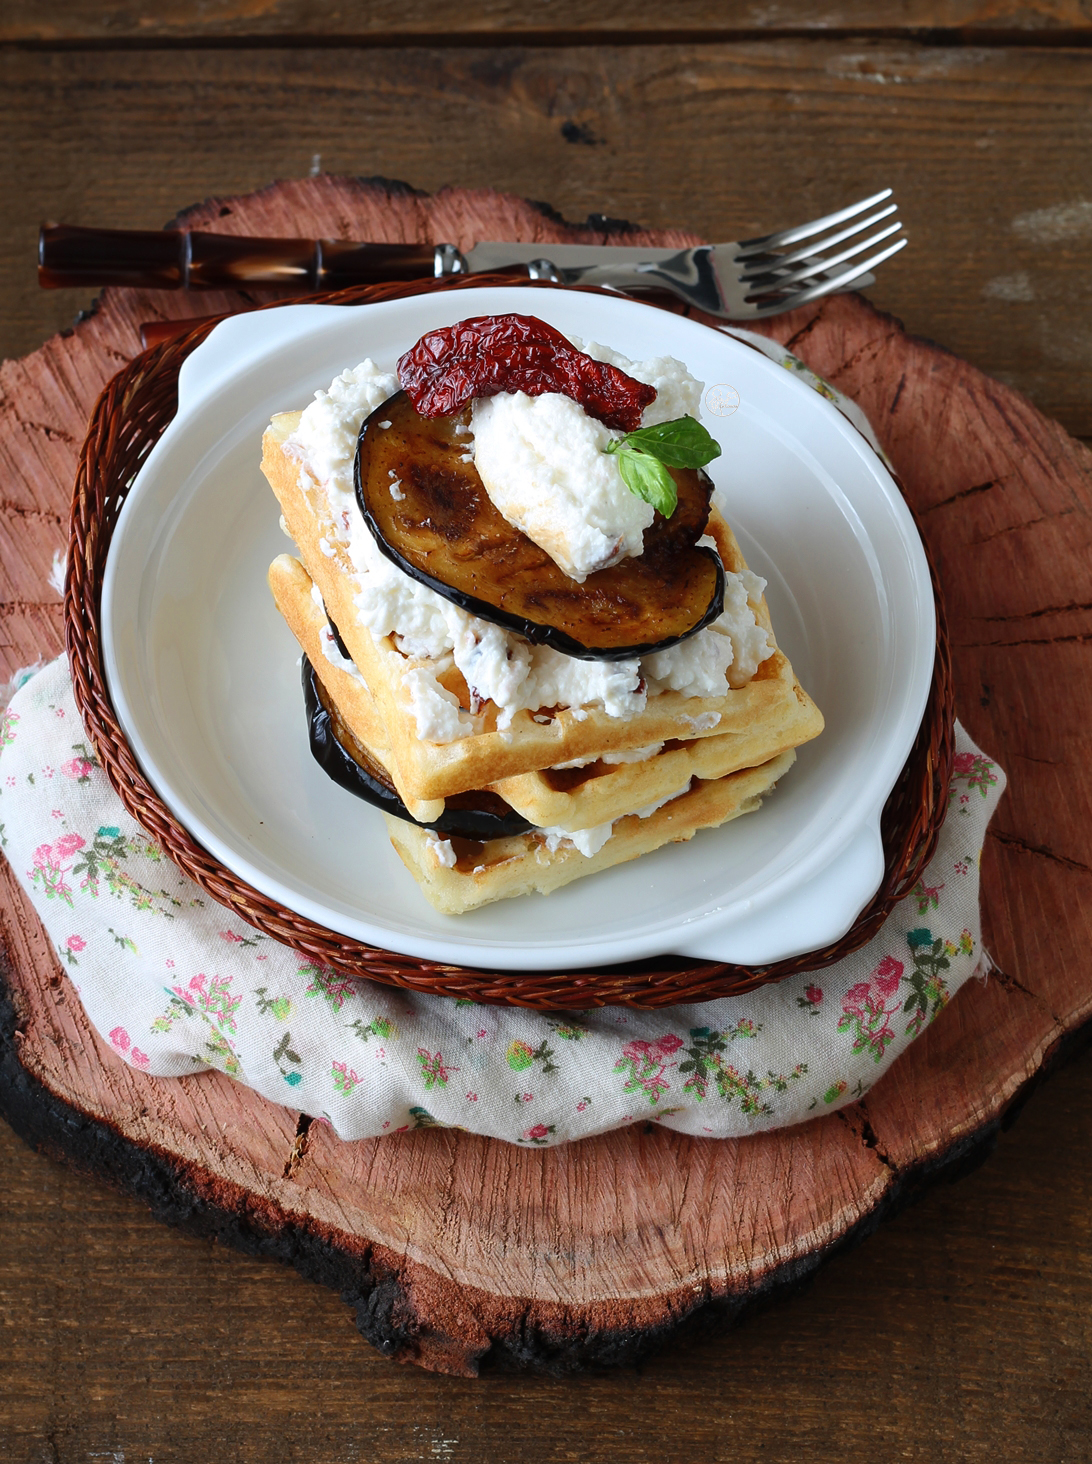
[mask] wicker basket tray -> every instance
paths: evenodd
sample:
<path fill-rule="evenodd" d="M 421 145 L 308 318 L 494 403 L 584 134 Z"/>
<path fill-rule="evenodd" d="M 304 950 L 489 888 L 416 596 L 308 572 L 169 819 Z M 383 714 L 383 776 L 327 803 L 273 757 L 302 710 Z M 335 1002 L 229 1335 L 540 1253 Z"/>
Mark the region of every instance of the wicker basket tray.
<path fill-rule="evenodd" d="M 73 495 L 64 610 L 66 643 L 77 704 L 106 772 L 126 808 L 186 874 L 210 896 L 271 937 L 338 971 L 423 992 L 546 1009 L 578 1009 L 614 1003 L 653 1007 L 732 996 L 796 973 L 833 964 L 871 940 L 891 910 L 912 888 L 934 850 L 946 808 L 953 753 L 953 685 L 946 623 L 935 571 L 930 560 L 936 605 L 937 647 L 929 699 L 914 746 L 882 813 L 885 873 L 878 893 L 842 938 L 826 948 L 757 968 L 664 956 L 630 964 L 575 971 L 505 973 L 427 962 L 348 939 L 283 907 L 238 878 L 195 841 L 173 817 L 144 776 L 117 721 L 105 682 L 100 633 L 100 592 L 114 525 L 139 466 L 175 414 L 180 365 L 213 328 L 207 324 L 136 358 L 112 379 L 97 402 L 79 461 Z M 309 299 L 310 303 L 363 304 L 444 289 L 515 283 L 510 277 L 479 275 L 467 280 L 417 282 L 353 288 Z M 528 288 L 556 288 L 547 284 L 526 282 Z"/>

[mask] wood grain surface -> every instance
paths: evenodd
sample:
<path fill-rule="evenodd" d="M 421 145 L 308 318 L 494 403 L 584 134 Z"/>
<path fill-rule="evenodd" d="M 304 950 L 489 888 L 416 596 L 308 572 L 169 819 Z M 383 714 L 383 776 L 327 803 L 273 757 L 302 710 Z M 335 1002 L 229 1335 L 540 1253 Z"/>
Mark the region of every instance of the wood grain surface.
<path fill-rule="evenodd" d="M 603 87 L 586 118 L 577 106 L 592 57 L 563 26 L 583 23 L 558 4 L 552 46 L 450 47 L 440 35 L 423 70 L 409 47 L 368 58 L 301 52 L 299 73 L 260 43 L 333 30 L 333 8 L 224 5 L 159 9 L 75 4 L 0 11 L 4 151 L 0 156 L 0 351 L 24 354 L 89 301 L 90 292 L 37 297 L 29 267 L 38 218 L 158 226 L 191 200 L 245 190 L 312 167 L 404 177 L 419 187 L 492 184 L 551 202 L 576 220 L 596 211 L 728 237 L 802 216 L 889 181 L 915 201 L 915 274 L 886 274 L 874 295 L 920 330 L 1013 381 L 1080 435 L 1092 436 L 1081 372 L 1091 363 L 1079 266 L 1087 239 L 1089 55 L 1078 47 L 1085 6 L 892 6 L 914 26 L 1030 26 L 1024 43 L 924 46 L 881 15 L 881 39 L 804 39 L 766 7 L 744 11 L 745 29 L 769 26 L 767 42 L 642 44 L 628 48 L 639 88 Z M 955 1187 L 936 1190 L 797 1295 L 727 1337 L 694 1338 L 632 1370 L 565 1380 L 499 1374 L 475 1383 L 393 1368 L 359 1340 L 337 1298 L 291 1273 L 157 1226 L 144 1209 L 59 1168 L 0 1129 L 1 1459 L 120 1458 L 591 1460 L 775 1459 L 1074 1460 L 1089 1457 L 1092 1267 L 1090 1242 L 1092 1067 L 1083 1061 L 1050 1080 L 988 1165 Z M 1049 690 L 1053 747 L 1021 746 L 1065 784 L 1078 720 L 1069 688 L 1087 682 L 1085 627 L 1071 596 L 1021 603 L 1018 556 L 994 560 L 1012 602 L 966 641 L 1018 641 L 1018 677 L 1001 660 L 978 700 L 1007 697 L 1012 726 Z M 1057 861 L 1074 875 L 1072 904 L 1087 903 L 1088 854 L 1046 826 L 1029 838 L 1001 827 L 1015 870 Z M 1035 933 L 1035 958 L 1047 969 L 1071 914 L 1015 887 L 1004 917 Z M 983 489 L 995 517 L 979 531 L 998 554 L 1011 528 L 1035 536 L 1038 506 Z M 818 25 L 865 27 L 861 7 L 814 8 Z M 218 23 L 237 24 L 228 57 L 196 54 Z M 374 6 L 381 26 L 424 24 L 424 10 Z M 45 507 L 14 499 L 11 514 L 59 532 Z M 160 26 L 149 56 L 124 55 L 124 41 Z M 724 27 L 726 7 L 698 6 L 693 24 Z M 1036 642 L 1051 640 L 1041 680 L 1027 680 Z M 695 131 L 708 92 L 720 131 Z M 934 506 L 933 534 L 969 499 Z M 665 122 L 675 88 L 687 123 Z M 171 23 L 194 45 L 168 53 Z M 296 74 L 310 83 L 306 106 L 288 84 Z M 20 659 L 3 616 L 0 649 Z M 0 548 L 10 582 L 11 528 Z M 81 56 L 85 36 L 103 54 Z"/>
<path fill-rule="evenodd" d="M 91 5 L 87 0 L 56 0 L 29 8 L 9 6 L 0 14 L 0 43 L 49 46 L 84 44 L 158 46 L 183 39 L 232 44 L 256 40 L 289 44 L 300 38 L 362 43 L 423 35 L 449 41 L 466 37 L 535 39 L 555 43 L 570 36 L 615 34 L 632 43 L 653 36 L 688 34 L 703 41 L 740 33 L 955 32 L 994 41 L 1069 40 L 1092 32 L 1092 17 L 1082 0 L 900 0 L 822 0 L 805 8 L 774 7 L 757 0 L 672 0 L 604 0 L 592 7 L 580 0 L 476 0 L 441 8 L 427 0 L 375 0 L 366 7 L 321 0 L 175 0 L 144 8 L 125 0 Z"/>
<path fill-rule="evenodd" d="M 356 1337 L 349 1312 L 333 1292 L 303 1281 L 290 1268 L 244 1256 L 153 1222 L 145 1208 L 35 1154 L 0 1125 L 0 1170 L 4 1177 L 0 1263 L 3 1333 L 0 1457 L 15 1464 L 100 1464 L 113 1458 L 169 1464 L 226 1458 L 244 1464 L 447 1460 L 457 1464 L 678 1464 L 808 1460 L 810 1464 L 867 1464 L 886 1459 L 945 1464 L 974 1460 L 1024 1464 L 1087 1459 L 1092 1426 L 1086 1367 L 1092 1351 L 1092 1172 L 1083 1158 L 1092 1142 L 1092 1064 L 1063 1069 L 1033 1098 L 990 1162 L 955 1185 L 935 1188 L 865 1244 L 831 1262 L 807 1291 L 751 1319 L 729 1336 L 693 1336 L 634 1368 L 565 1378 L 499 1372 L 475 1381 L 395 1367 Z"/>
<path fill-rule="evenodd" d="M 199 49 L 56 51 L 0 47 L 0 195 L 20 201 L 0 219 L 0 287 L 7 305 L 0 323 L 0 355 L 21 356 L 91 303 L 92 291 L 37 292 L 32 281 L 36 230 L 42 219 L 158 228 L 186 202 L 316 171 L 406 179 L 421 189 L 489 186 L 549 203 L 576 222 L 595 212 L 713 239 L 738 238 L 815 216 L 878 187 L 894 186 L 912 246 L 884 268 L 872 296 L 878 305 L 1024 392 L 1077 436 L 1092 436 L 1092 413 L 1084 375 L 1092 364 L 1092 276 L 1085 266 L 1092 229 L 1092 50 L 938 45 L 897 38 L 835 40 L 785 38 L 714 44 L 466 47 Z"/>

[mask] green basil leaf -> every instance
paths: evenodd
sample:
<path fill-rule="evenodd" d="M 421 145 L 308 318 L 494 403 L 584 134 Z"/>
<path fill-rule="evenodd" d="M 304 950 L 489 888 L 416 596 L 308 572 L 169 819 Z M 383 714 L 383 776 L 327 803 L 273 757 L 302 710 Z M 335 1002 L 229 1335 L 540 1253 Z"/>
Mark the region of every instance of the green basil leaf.
<path fill-rule="evenodd" d="M 626 449 L 623 444 L 618 452 L 618 466 L 623 481 L 632 493 L 648 502 L 666 518 L 670 518 L 677 505 L 677 490 L 674 481 L 664 465 L 649 455 Z"/>
<path fill-rule="evenodd" d="M 621 439 L 621 445 L 646 452 L 668 466 L 693 469 L 702 467 L 721 455 L 721 447 L 703 426 L 691 416 L 683 416 L 671 421 L 635 430 Z"/>

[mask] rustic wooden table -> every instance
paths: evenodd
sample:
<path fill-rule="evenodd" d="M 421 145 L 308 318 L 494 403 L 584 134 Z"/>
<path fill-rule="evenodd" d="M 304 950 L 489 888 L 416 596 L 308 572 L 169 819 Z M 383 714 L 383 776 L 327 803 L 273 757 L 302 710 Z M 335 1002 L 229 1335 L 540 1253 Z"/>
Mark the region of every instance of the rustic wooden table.
<path fill-rule="evenodd" d="M 191 201 L 317 170 L 404 179 L 417 188 L 489 186 L 544 200 L 576 220 L 592 212 L 729 238 L 807 216 L 878 186 L 894 185 L 913 243 L 871 292 L 877 304 L 1024 392 L 1077 436 L 1091 439 L 1092 20 L 1081 0 L 905 0 L 898 8 L 860 0 L 830 0 L 789 21 L 777 7 L 678 0 L 671 8 L 613 0 L 590 13 L 574 0 L 477 0 L 442 12 L 420 0 L 379 0 L 362 13 L 320 1 L 207 5 L 181 0 L 147 9 L 61 0 L 32 9 L 1 5 L 0 356 L 24 355 L 91 301 L 91 292 L 37 293 L 30 264 L 40 219 L 154 228 Z M 1049 1080 L 986 1165 L 954 1187 L 935 1190 L 856 1250 L 833 1261 L 810 1289 L 723 1336 L 694 1337 L 641 1368 L 563 1380 L 495 1372 L 474 1383 L 395 1367 L 367 1348 L 338 1299 L 293 1274 L 160 1227 L 139 1207 L 34 1154 L 0 1125 L 0 1295 L 4 1332 L 0 1459 L 70 1461 L 99 1458 L 588 1460 L 970 1458 L 1074 1460 L 1092 1456 L 1092 1413 L 1085 1376 L 1092 1349 L 1091 1161 L 1092 1066 L 1079 1058 Z M 0 636 L 5 661 L 20 661 L 12 636 Z"/>

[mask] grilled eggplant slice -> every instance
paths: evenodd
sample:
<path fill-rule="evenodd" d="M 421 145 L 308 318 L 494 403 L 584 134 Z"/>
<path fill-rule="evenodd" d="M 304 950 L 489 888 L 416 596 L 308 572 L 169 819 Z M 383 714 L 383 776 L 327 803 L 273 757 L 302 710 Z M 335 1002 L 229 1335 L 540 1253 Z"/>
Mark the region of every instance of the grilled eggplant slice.
<path fill-rule="evenodd" d="M 657 515 L 646 534 L 643 554 L 589 575 L 581 585 L 567 576 L 541 548 L 503 518 L 490 499 L 472 462 L 464 462 L 466 437 L 455 430 L 469 424 L 469 408 L 454 417 L 426 419 L 418 415 L 405 392 L 400 392 L 365 419 L 359 436 L 355 464 L 356 497 L 379 549 L 405 572 L 471 614 L 581 660 L 620 661 L 663 650 L 687 638 L 719 616 L 723 608 L 724 574 L 717 552 L 696 543 L 706 529 L 713 484 L 702 470 L 670 469 L 678 490 L 678 506 L 668 521 Z"/>
<path fill-rule="evenodd" d="M 412 817 L 390 779 L 386 769 L 353 734 L 339 715 L 306 655 L 302 661 L 302 678 L 312 756 L 335 783 L 386 813 L 449 837 L 458 837 L 481 842 L 523 834 L 533 826 L 495 794 L 484 790 L 449 798 L 439 819 L 423 824 Z"/>

